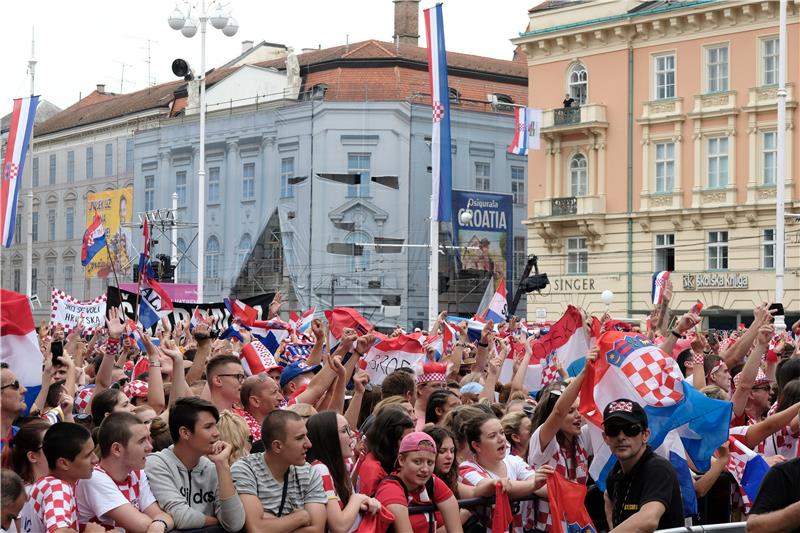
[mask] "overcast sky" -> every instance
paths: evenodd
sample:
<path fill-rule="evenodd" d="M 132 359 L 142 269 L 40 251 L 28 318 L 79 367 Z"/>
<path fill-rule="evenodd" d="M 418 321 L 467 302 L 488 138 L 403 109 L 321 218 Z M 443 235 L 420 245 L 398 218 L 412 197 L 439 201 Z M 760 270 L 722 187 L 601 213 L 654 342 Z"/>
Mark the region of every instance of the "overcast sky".
<path fill-rule="evenodd" d="M 3 79 L 0 85 L 0 117 L 11 111 L 12 99 L 29 94 L 28 60 L 30 56 L 31 32 L 35 26 L 36 93 L 64 109 L 95 89 L 97 83 L 105 83 L 108 92 L 129 92 L 146 87 L 148 78 L 148 39 L 150 43 L 150 76 L 156 84 L 174 79 L 170 69 L 171 60 L 179 56 L 200 67 L 200 33 L 190 40 L 168 27 L 166 20 L 175 3 L 167 0 L 26 0 L 21 2 L 5 2 L 5 23 L 0 33 Z M 239 33 L 229 38 L 211 27 L 207 37 L 207 69 L 220 65 L 240 54 L 242 40 L 265 41 L 285 44 L 295 48 L 326 47 L 373 38 L 390 42 L 393 34 L 393 2 L 389 0 L 294 0 L 277 2 L 260 0 L 230 0 L 233 15 L 239 22 Z M 525 29 L 528 21 L 527 10 L 542 0 L 448 0 L 443 3 L 447 50 L 511 60 L 513 48 L 509 40 Z M 422 0 L 421 9 L 433 5 L 435 0 Z M 424 19 L 420 14 L 420 34 L 424 35 Z M 423 35 L 419 44 L 425 46 Z"/>

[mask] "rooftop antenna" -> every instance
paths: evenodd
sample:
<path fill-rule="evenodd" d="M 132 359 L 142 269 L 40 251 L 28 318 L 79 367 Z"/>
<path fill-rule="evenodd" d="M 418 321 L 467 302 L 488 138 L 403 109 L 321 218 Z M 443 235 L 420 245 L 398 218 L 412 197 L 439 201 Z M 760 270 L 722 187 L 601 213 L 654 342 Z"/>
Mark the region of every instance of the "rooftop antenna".
<path fill-rule="evenodd" d="M 346 53 L 349 53 L 349 34 L 346 34 Z"/>
<path fill-rule="evenodd" d="M 151 75 L 151 44 L 159 42 L 148 38 L 146 39 L 147 43 L 147 59 L 144 61 L 147 65 L 147 81 L 146 86 L 150 87 L 155 85 L 155 79 Z"/>
<path fill-rule="evenodd" d="M 118 63 L 121 65 L 120 90 L 120 94 L 124 94 L 124 83 L 126 82 L 130 82 L 130 80 L 126 80 L 124 77 L 125 69 L 127 67 L 131 67 L 133 66 L 122 61 L 116 60 L 114 61 Z"/>

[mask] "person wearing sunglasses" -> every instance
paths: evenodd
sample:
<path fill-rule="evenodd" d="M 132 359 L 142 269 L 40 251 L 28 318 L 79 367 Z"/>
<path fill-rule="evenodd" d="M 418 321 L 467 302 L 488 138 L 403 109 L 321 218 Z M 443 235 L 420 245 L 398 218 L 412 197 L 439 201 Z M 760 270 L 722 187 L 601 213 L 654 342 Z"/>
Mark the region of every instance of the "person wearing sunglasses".
<path fill-rule="evenodd" d="M 235 405 L 240 401 L 240 395 L 242 384 L 246 377 L 242 365 L 238 356 L 230 355 L 221 355 L 210 360 L 206 368 L 207 384 L 210 394 L 210 399 L 219 412 L 226 410 L 233 410 Z"/>
<path fill-rule="evenodd" d="M 24 396 L 26 389 L 18 380 L 6 363 L 0 363 L 0 451 L 11 440 L 18 430 L 18 427 L 12 424 L 27 408 Z"/>
<path fill-rule="evenodd" d="M 637 402 L 622 398 L 609 403 L 604 410 L 603 417 L 604 432 L 603 437 L 617 461 L 608 476 L 605 496 L 605 512 L 610 528 L 628 531 L 654 531 L 658 529 L 676 528 L 684 525 L 683 505 L 677 474 L 669 461 L 657 455 L 647 443 L 650 434 L 646 412 Z"/>

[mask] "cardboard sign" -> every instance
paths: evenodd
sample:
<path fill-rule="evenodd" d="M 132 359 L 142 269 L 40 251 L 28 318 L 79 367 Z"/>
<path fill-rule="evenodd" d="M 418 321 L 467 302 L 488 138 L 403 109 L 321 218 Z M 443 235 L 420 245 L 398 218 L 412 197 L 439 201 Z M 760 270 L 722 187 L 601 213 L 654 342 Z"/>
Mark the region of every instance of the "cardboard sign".
<path fill-rule="evenodd" d="M 105 320 L 107 301 L 107 295 L 103 294 L 92 301 L 82 302 L 59 289 L 52 288 L 51 326 L 62 325 L 67 333 L 74 329 L 82 317 L 85 332 L 90 335 L 97 329 L 105 326 Z"/>

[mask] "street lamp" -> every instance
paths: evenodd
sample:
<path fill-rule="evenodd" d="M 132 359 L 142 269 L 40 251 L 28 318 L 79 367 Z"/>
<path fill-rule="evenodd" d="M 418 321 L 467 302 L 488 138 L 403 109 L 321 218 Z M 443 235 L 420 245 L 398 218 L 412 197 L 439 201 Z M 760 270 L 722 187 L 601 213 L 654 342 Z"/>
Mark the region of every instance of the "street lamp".
<path fill-rule="evenodd" d="M 610 290 L 607 289 L 601 292 L 601 302 L 605 305 L 606 309 L 605 309 L 608 314 L 610 306 L 613 302 L 615 297 L 614 293 Z"/>
<path fill-rule="evenodd" d="M 201 41 L 201 59 L 200 70 L 196 77 L 200 84 L 200 115 L 198 185 L 198 221 L 197 302 L 204 302 L 204 276 L 205 232 L 204 224 L 205 208 L 205 117 L 206 113 L 205 98 L 205 50 L 206 28 L 209 18 L 206 8 L 206 0 L 200 0 L 200 7 L 199 20 L 194 17 L 192 11 L 195 6 L 185 0 L 176 4 L 175 8 L 169 16 L 167 22 L 172 29 L 180 31 L 185 37 L 190 38 L 196 34 L 199 22 Z M 213 27 L 222 30 L 223 34 L 229 37 L 235 35 L 238 29 L 238 22 L 231 16 L 226 4 L 217 1 L 213 5 L 213 10 L 210 20 Z"/>

